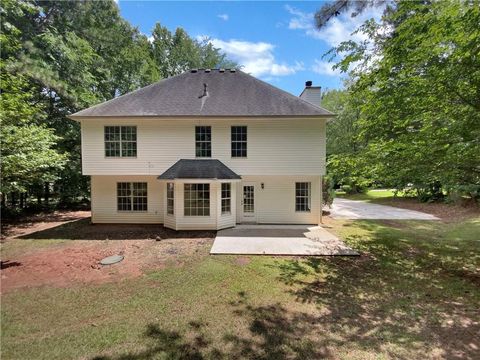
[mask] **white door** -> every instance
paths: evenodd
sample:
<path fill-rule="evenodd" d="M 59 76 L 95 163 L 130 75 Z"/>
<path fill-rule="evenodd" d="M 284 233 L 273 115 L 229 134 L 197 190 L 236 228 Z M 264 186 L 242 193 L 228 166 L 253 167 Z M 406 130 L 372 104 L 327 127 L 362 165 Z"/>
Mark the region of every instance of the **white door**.
<path fill-rule="evenodd" d="M 242 183 L 242 209 L 243 215 L 242 222 L 256 222 L 255 207 L 255 185 L 252 183 Z"/>

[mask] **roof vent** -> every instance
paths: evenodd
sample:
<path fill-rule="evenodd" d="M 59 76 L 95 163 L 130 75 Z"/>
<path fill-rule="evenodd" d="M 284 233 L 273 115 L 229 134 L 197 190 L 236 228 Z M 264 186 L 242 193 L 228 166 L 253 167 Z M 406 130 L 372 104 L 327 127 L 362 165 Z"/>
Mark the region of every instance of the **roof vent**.
<path fill-rule="evenodd" d="M 313 81 L 306 81 L 305 84 L 306 87 L 311 87 L 313 83 L 311 82 Z"/>
<path fill-rule="evenodd" d="M 230 71 L 231 73 L 235 73 L 236 71 L 236 69 L 232 69 L 234 68 L 230 69 Z"/>
<path fill-rule="evenodd" d="M 190 71 L 191 73 L 195 73 L 199 70 L 195 69 L 191 69 Z"/>
<path fill-rule="evenodd" d="M 205 69 L 206 74 L 207 73 L 210 73 L 211 71 L 211 69 Z"/>
<path fill-rule="evenodd" d="M 225 69 L 220 68 L 219 71 L 220 73 L 224 73 L 225 71 Z"/>

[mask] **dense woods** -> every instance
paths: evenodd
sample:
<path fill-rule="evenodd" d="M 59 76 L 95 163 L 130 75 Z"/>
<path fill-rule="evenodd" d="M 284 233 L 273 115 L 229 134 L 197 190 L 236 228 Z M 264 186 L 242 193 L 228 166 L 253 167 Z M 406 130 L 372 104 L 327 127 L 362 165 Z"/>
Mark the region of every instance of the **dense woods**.
<path fill-rule="evenodd" d="M 71 206 L 82 201 L 88 202 L 88 178 L 81 175 L 80 133 L 79 124 L 67 118 L 69 114 L 151 83 L 160 79 L 180 73 L 189 68 L 202 67 L 235 66 L 207 40 L 200 42 L 192 38 L 180 27 L 173 33 L 158 23 L 152 30 L 152 37 L 148 38 L 120 16 L 119 10 L 114 1 L 44 1 L 2 0 L 1 5 L 1 106 L 0 119 L 2 148 L 1 181 L 2 208 L 14 213 L 26 207 L 65 206 Z"/>
<path fill-rule="evenodd" d="M 360 42 L 348 41 L 331 50 L 326 56 L 337 60 L 336 67 L 350 75 L 344 91 L 332 91 L 325 95 L 323 104 L 339 115 L 328 127 L 328 171 L 336 185 L 344 185 L 348 191 L 361 191 L 368 186 L 377 185 L 392 187 L 400 190 L 408 189 L 422 200 L 454 200 L 463 196 L 480 199 L 480 3 L 476 1 L 397 1 L 388 5 L 380 23 L 368 20 L 359 30 L 366 35 L 366 41 Z M 320 30 L 336 14 L 346 11 L 358 12 L 383 3 L 378 1 L 364 2 L 360 8 L 356 2 L 337 1 L 321 8 L 315 17 Z"/>

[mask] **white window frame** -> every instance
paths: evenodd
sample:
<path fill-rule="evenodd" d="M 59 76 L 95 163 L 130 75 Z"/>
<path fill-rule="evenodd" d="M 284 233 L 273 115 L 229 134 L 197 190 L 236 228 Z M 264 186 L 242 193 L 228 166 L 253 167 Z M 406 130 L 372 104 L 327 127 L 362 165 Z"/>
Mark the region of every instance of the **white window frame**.
<path fill-rule="evenodd" d="M 311 182 L 295 182 L 295 212 L 311 212 Z M 302 194 L 298 196 L 298 191 L 306 191 L 306 195 Z M 306 201 L 299 203 L 296 202 L 300 199 L 306 199 Z M 302 188 L 298 189 L 297 188 L 298 184 L 302 186 Z"/>
<path fill-rule="evenodd" d="M 210 215 L 210 183 L 184 183 L 184 217 L 209 217 Z M 208 197 L 200 197 L 199 194 L 201 193 L 205 193 L 208 192 Z M 200 201 L 204 203 L 203 206 L 198 206 Z M 196 197 L 191 195 L 196 194 Z M 191 189 L 187 189 L 188 186 Z"/>
<path fill-rule="evenodd" d="M 207 125 L 203 125 L 199 126 L 195 126 L 195 157 L 198 158 L 211 158 L 212 156 L 212 127 Z M 200 129 L 203 128 L 209 129 L 210 139 L 211 140 L 197 140 L 197 129 Z M 202 146 L 202 144 L 210 144 L 209 149 L 208 149 L 204 151 L 209 151 L 209 155 L 199 154 L 197 151 L 197 145 L 200 145 L 200 150 L 203 151 Z M 200 135 L 202 135 L 202 132 L 200 132 Z"/>
<path fill-rule="evenodd" d="M 117 212 L 148 212 L 148 182 L 117 182 L 117 195 L 116 193 L 117 201 Z M 135 189 L 135 185 L 139 185 L 140 184 L 145 187 L 145 195 L 135 195 L 135 190 L 139 191 Z M 125 208 L 120 209 L 120 198 L 125 199 L 129 199 L 129 209 L 123 209 Z M 142 205 L 144 204 L 146 208 L 138 209 L 134 209 L 135 199 L 144 199 L 144 203 L 142 200 Z M 126 188 L 121 188 L 122 184 L 127 184 Z M 121 191 L 126 191 L 127 193 L 126 195 L 122 195 Z"/>
<path fill-rule="evenodd" d="M 166 189 L 167 209 L 167 215 L 174 215 L 175 213 L 175 183 L 169 181 L 166 185 Z"/>
<path fill-rule="evenodd" d="M 104 125 L 104 156 L 107 158 L 136 158 L 138 153 L 137 145 L 138 135 L 137 126 L 129 125 Z M 107 129 L 109 128 L 118 129 L 119 139 L 117 140 L 107 140 Z M 108 155 L 107 150 L 107 144 L 114 144 L 118 145 L 119 155 Z M 134 129 L 135 139 L 131 140 L 121 139 L 123 138 L 123 134 L 127 134 L 127 128 Z M 124 149 L 126 146 L 126 144 L 134 144 L 134 155 L 123 155 L 123 151 L 132 151 L 132 149 Z M 116 132 L 114 129 L 114 135 Z"/>
<path fill-rule="evenodd" d="M 248 156 L 248 127 L 244 125 L 234 125 L 232 126 L 231 127 L 231 158 L 247 158 Z M 234 148 L 233 150 L 233 146 L 234 142 L 236 144 L 244 144 L 245 148 L 245 155 L 238 156 L 233 154 Z M 244 128 L 245 130 L 245 140 L 234 140 L 234 131 L 233 133 L 234 128 Z"/>
<path fill-rule="evenodd" d="M 231 213 L 231 183 L 221 183 L 221 214 L 224 215 L 230 215 Z M 224 189 L 224 184 L 226 188 L 228 189 Z M 228 205 L 228 210 L 227 207 L 227 203 Z"/>

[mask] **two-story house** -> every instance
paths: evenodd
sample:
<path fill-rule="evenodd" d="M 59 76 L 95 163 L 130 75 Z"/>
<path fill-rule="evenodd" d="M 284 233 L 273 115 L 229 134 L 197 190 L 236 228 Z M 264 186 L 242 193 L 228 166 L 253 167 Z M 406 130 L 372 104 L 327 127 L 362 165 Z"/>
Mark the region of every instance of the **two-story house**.
<path fill-rule="evenodd" d="M 320 89 L 307 82 L 305 89 L 298 98 L 236 69 L 200 69 L 187 72 L 164 80 L 76 113 L 69 117 L 81 123 L 83 174 L 91 177 L 92 223 L 157 223 L 173 229 L 218 229 L 232 227 L 239 223 L 316 224 L 321 221 L 321 179 L 325 172 L 325 129 L 327 119 L 332 117 L 331 113 L 320 107 Z"/>

